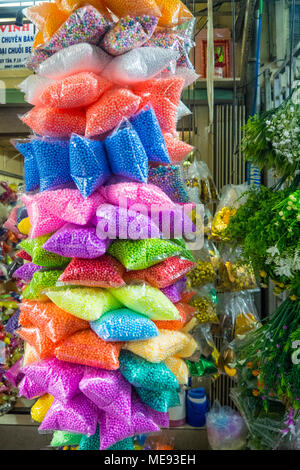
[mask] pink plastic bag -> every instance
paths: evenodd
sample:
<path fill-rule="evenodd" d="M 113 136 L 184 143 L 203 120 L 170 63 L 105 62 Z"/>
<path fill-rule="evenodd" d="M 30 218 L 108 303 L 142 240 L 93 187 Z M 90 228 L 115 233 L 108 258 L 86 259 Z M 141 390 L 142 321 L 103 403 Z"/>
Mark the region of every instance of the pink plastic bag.
<path fill-rule="evenodd" d="M 49 212 L 46 208 L 40 206 L 38 197 L 32 195 L 24 194 L 21 198 L 26 206 L 30 222 L 31 228 L 29 234 L 30 238 L 34 238 L 48 234 L 54 232 L 62 227 L 65 223 L 63 220 L 53 213 Z"/>

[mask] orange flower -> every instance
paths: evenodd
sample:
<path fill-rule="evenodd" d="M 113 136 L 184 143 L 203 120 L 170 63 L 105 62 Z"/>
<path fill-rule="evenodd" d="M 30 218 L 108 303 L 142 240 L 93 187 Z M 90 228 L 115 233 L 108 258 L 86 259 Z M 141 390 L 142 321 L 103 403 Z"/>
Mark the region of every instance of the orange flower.
<path fill-rule="evenodd" d="M 252 391 L 253 396 L 257 396 L 255 397 L 259 396 L 260 393 L 259 390 L 255 389 Z"/>
<path fill-rule="evenodd" d="M 253 365 L 254 364 L 250 361 L 246 364 L 247 366 L 247 368 L 252 369 Z"/>
<path fill-rule="evenodd" d="M 260 371 L 258 370 L 253 370 L 252 373 L 253 376 L 257 377 L 260 373 Z"/>

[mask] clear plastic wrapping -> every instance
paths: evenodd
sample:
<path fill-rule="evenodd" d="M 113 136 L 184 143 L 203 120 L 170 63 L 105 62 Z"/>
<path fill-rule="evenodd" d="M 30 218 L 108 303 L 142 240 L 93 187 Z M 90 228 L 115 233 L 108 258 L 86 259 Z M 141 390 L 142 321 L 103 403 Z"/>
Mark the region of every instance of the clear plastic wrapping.
<path fill-rule="evenodd" d="M 119 127 L 113 131 L 111 135 L 106 138 L 104 142 L 105 147 L 112 172 L 116 175 L 144 183 L 147 182 L 148 176 L 148 158 L 144 147 L 140 139 L 138 134 L 129 122 L 125 120 L 121 123 Z"/>
<path fill-rule="evenodd" d="M 25 205 L 28 212 L 30 224 L 29 236 L 34 239 L 42 236 L 47 235 L 59 229 L 64 225 L 64 221 L 46 209 L 40 207 L 37 199 L 32 195 L 24 194 L 21 198 Z"/>
<path fill-rule="evenodd" d="M 37 73 L 42 76 L 58 80 L 71 75 L 82 72 L 92 72 L 99 75 L 111 60 L 111 57 L 98 47 L 85 43 L 79 43 L 60 50 L 45 60 L 38 66 Z"/>
<path fill-rule="evenodd" d="M 242 264 L 239 259 L 241 251 L 238 247 L 234 252 L 231 247 L 227 247 L 222 251 L 220 261 L 218 273 L 217 286 L 218 291 L 236 291 L 257 289 L 257 284 L 253 268 L 249 265 Z"/>
<path fill-rule="evenodd" d="M 109 289 L 109 292 L 122 304 L 128 308 L 147 316 L 153 320 L 175 320 L 179 319 L 179 313 L 175 305 L 159 290 L 151 286 L 144 284 L 132 285 L 113 289 Z"/>
<path fill-rule="evenodd" d="M 193 202 L 198 203 L 208 204 L 212 202 L 217 202 L 219 198 L 215 185 L 210 172 L 206 163 L 202 161 L 199 161 L 194 158 L 193 162 L 186 166 L 186 170 L 185 181 L 190 198 Z"/>
<path fill-rule="evenodd" d="M 42 302 L 24 301 L 24 299 L 20 306 L 19 324 L 26 327 L 32 325 L 39 328 L 49 339 L 55 343 L 57 343 L 76 332 L 82 330 L 89 328 L 89 323 L 72 315 L 61 309 L 51 302 Z"/>
<path fill-rule="evenodd" d="M 92 329 L 99 337 L 105 341 L 138 341 L 143 340 L 157 336 L 158 332 L 157 328 L 151 320 L 145 316 L 137 313 L 129 309 L 119 309 L 107 313 L 101 316 L 100 319 L 90 323 Z"/>
<path fill-rule="evenodd" d="M 58 285 L 77 285 L 106 288 L 111 287 L 122 287 L 125 283 L 123 276 L 125 269 L 118 261 L 109 255 L 101 255 L 101 257 L 93 259 L 84 259 L 76 258 L 71 261 L 58 280 Z"/>
<path fill-rule="evenodd" d="M 188 193 L 186 191 L 185 186 L 183 180 L 181 169 L 179 165 L 173 165 L 163 166 L 164 165 L 152 168 L 149 169 L 148 182 L 155 185 L 167 194 L 174 203 L 188 203 L 189 201 Z"/>
<path fill-rule="evenodd" d="M 89 321 L 97 320 L 104 313 L 108 311 L 120 308 L 121 306 L 120 302 L 106 290 L 97 288 L 81 287 L 61 287 L 59 288 L 47 290 L 47 296 L 60 308 L 79 318 Z"/>
<path fill-rule="evenodd" d="M 24 290 L 22 295 L 24 299 L 33 300 L 47 300 L 47 297 L 43 293 L 45 289 L 51 288 L 55 286 L 57 281 L 59 277 L 63 272 L 59 270 L 55 270 L 45 271 L 41 270 L 34 273 L 31 281 Z"/>
<path fill-rule="evenodd" d="M 104 145 L 104 143 L 98 140 L 93 140 L 74 134 L 72 134 L 70 141 L 69 150 L 70 172 L 71 177 L 83 197 L 86 198 L 90 196 L 96 189 L 106 182 L 111 175 L 111 171 L 108 163 Z"/>

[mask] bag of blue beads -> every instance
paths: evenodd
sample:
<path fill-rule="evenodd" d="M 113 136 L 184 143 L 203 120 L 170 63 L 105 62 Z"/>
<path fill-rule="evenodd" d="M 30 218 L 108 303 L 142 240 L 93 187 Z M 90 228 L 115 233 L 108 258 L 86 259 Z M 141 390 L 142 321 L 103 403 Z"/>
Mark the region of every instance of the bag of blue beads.
<path fill-rule="evenodd" d="M 114 310 L 104 314 L 97 320 L 89 323 L 91 328 L 99 337 L 105 341 L 135 341 L 147 339 L 158 335 L 158 330 L 155 324 L 150 319 L 143 315 L 126 308 L 121 308 L 123 309 Z"/>
<path fill-rule="evenodd" d="M 147 182 L 148 176 L 148 158 L 143 145 L 137 133 L 127 120 L 123 120 L 119 127 L 108 137 L 104 141 L 105 146 L 108 156 L 109 162 L 112 172 L 116 175 L 125 177 L 130 179 L 130 180 L 144 183 Z"/>
<path fill-rule="evenodd" d="M 153 162 L 170 163 L 170 158 L 160 126 L 153 109 L 150 105 L 147 105 L 135 115 L 130 118 L 130 122 L 138 135 L 146 152 L 149 162 Z"/>
<path fill-rule="evenodd" d="M 70 184 L 72 181 L 70 174 L 69 153 L 69 140 L 55 140 L 44 138 L 32 138 L 34 152 L 36 159 L 40 180 L 40 191 L 52 190 L 60 188 Z"/>
<path fill-rule="evenodd" d="M 69 156 L 70 160 L 70 171 L 71 177 L 83 197 L 86 198 L 90 196 L 97 188 L 106 182 L 111 175 L 103 142 L 96 140 L 91 140 L 73 133 L 70 140 Z"/>
<path fill-rule="evenodd" d="M 15 146 L 16 150 L 20 152 L 24 157 L 24 174 L 25 188 L 26 192 L 34 191 L 39 189 L 40 183 L 40 179 L 32 142 L 30 139 L 20 139 L 16 140 L 12 140 L 11 143 Z"/>
<path fill-rule="evenodd" d="M 179 388 L 179 384 L 175 376 L 167 366 L 163 362 L 157 363 L 152 363 L 141 357 L 136 355 L 129 351 L 122 349 L 122 350 L 119 356 L 120 371 L 127 381 L 137 388 L 141 388 L 160 392 L 166 390 L 176 390 Z"/>
<path fill-rule="evenodd" d="M 161 391 L 149 390 L 144 388 L 138 387 L 136 390 L 143 403 L 144 403 L 154 410 L 165 413 L 168 409 L 179 405 L 180 403 L 178 394 L 176 390 L 165 390 Z"/>

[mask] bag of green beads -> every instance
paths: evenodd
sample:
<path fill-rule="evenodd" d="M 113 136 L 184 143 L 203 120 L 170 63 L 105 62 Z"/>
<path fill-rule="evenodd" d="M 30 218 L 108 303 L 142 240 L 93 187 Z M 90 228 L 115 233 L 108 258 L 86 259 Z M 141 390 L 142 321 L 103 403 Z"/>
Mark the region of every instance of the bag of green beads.
<path fill-rule="evenodd" d="M 54 233 L 38 237 L 32 239 L 28 238 L 22 241 L 19 245 L 22 249 L 26 251 L 32 258 L 32 262 L 37 265 L 49 268 L 53 268 L 64 267 L 71 261 L 71 258 L 66 258 L 56 254 L 50 252 L 45 250 L 43 246 L 46 242 Z"/>
<path fill-rule="evenodd" d="M 82 434 L 76 434 L 64 431 L 54 431 L 51 443 L 52 448 L 53 447 L 74 446 L 80 445 L 79 444 L 82 438 Z"/>
<path fill-rule="evenodd" d="M 23 298 L 30 300 L 37 300 L 42 301 L 49 300 L 47 296 L 41 293 L 46 289 L 51 288 L 55 286 L 58 279 L 62 274 L 64 272 L 61 270 L 49 270 L 47 271 L 38 271 L 33 275 L 32 279 L 23 292 Z"/>
<path fill-rule="evenodd" d="M 135 240 L 117 240 L 108 248 L 108 253 L 113 256 L 124 265 L 127 270 L 136 270 L 145 269 L 173 256 L 178 256 L 193 261 L 193 258 L 190 252 L 186 249 L 183 241 L 152 238 L 153 239 Z"/>
<path fill-rule="evenodd" d="M 157 411 L 165 413 L 168 412 L 168 409 L 179 405 L 180 401 L 176 390 L 164 390 L 162 391 L 150 390 L 140 387 L 136 389 L 139 396 L 143 402 L 151 408 Z"/>

